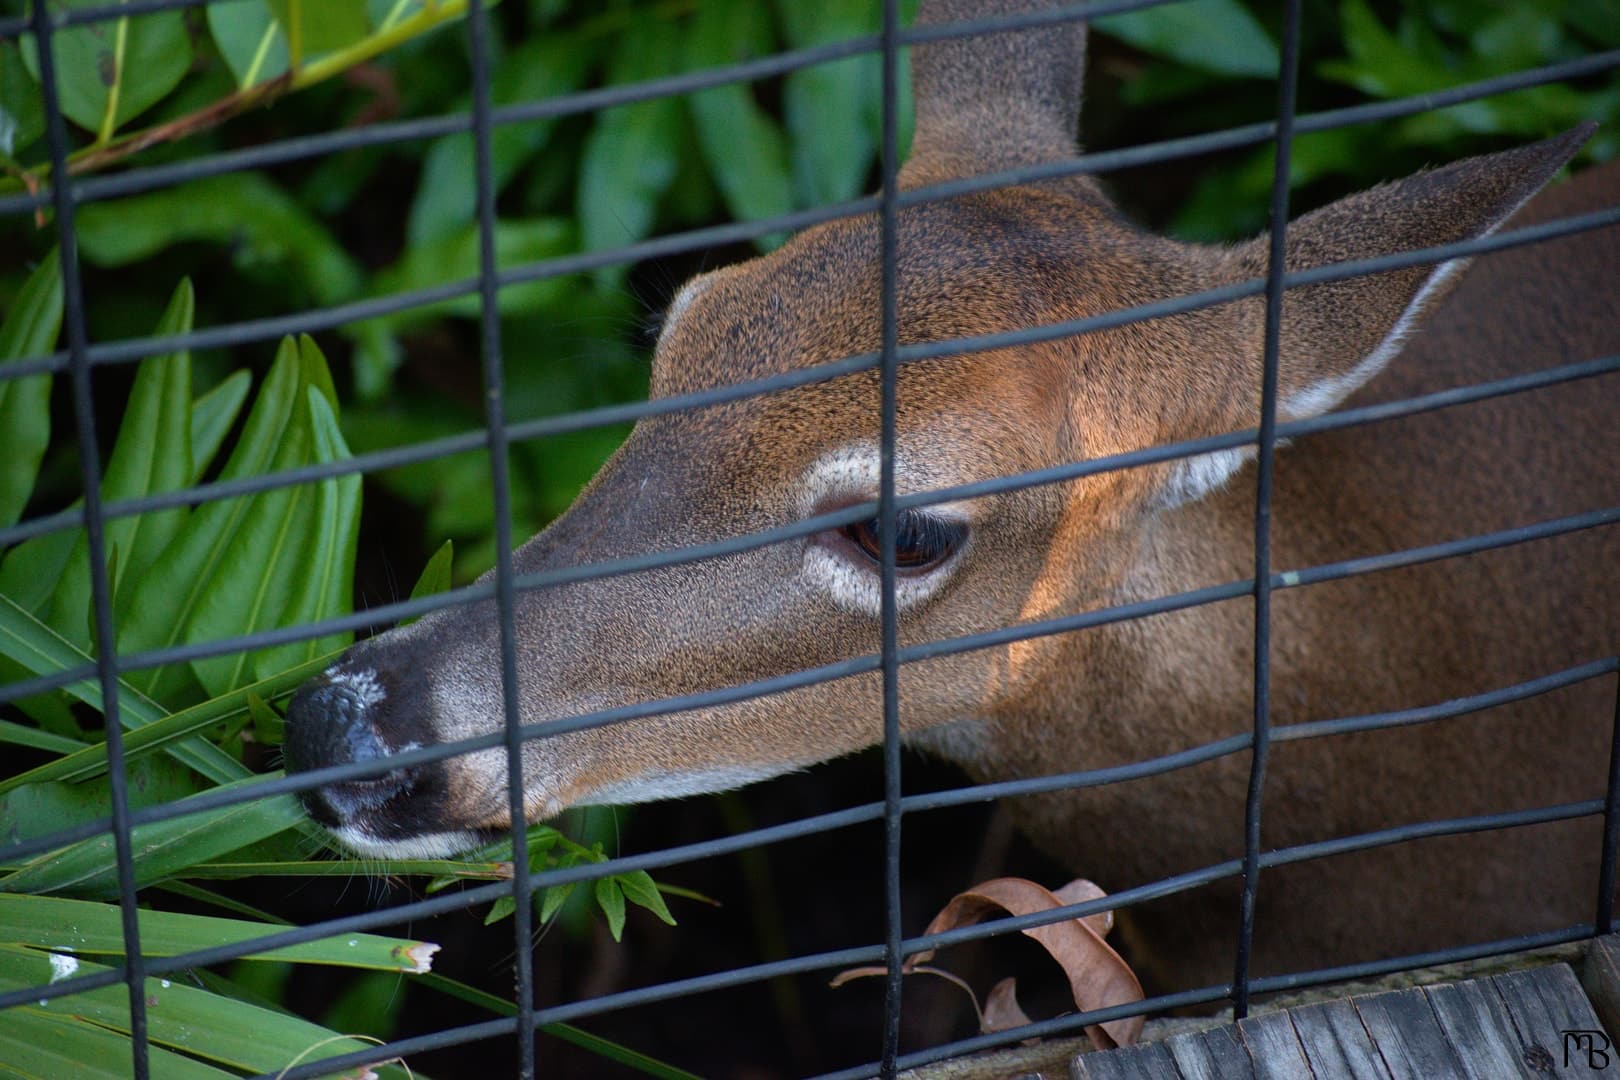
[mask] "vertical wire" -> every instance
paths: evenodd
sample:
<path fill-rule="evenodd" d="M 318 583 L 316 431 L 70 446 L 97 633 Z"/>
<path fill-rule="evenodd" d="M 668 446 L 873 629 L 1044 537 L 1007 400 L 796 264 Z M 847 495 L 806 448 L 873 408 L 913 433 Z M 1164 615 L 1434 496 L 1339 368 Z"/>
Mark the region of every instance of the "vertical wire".
<path fill-rule="evenodd" d="M 903 932 L 900 883 L 901 805 L 901 774 L 898 675 L 898 621 L 896 589 L 897 510 L 895 504 L 895 454 L 897 403 L 897 225 L 899 22 L 898 0 L 884 0 L 882 35 L 882 179 L 880 209 L 881 237 L 881 402 L 879 524 L 881 567 L 881 634 L 880 655 L 883 701 L 886 848 L 884 870 L 886 913 L 885 961 L 887 968 L 883 1049 L 881 1075 L 886 1080 L 896 1077 L 899 1048 L 902 986 L 901 955 Z"/>
<path fill-rule="evenodd" d="M 100 486 L 101 478 L 82 287 L 76 247 L 74 196 L 68 166 L 67 138 L 56 76 L 51 20 L 44 0 L 35 0 L 32 13 L 52 170 L 51 186 L 57 222 L 76 427 L 79 447 L 94 619 L 94 645 L 103 704 L 112 826 L 125 957 L 124 974 L 128 991 L 134 1078 L 144 1080 L 149 1076 L 148 1026 L 144 991 L 145 967 L 141 952 L 125 761 L 123 752 L 115 636 L 107 569 Z"/>
<path fill-rule="evenodd" d="M 1604 809 L 1603 845 L 1600 864 L 1598 893 L 1594 925 L 1596 934 L 1609 934 L 1613 928 L 1613 906 L 1615 887 L 1617 850 L 1620 846 L 1620 678 L 1617 678 L 1614 718 L 1611 740 L 1611 753 Z"/>
<path fill-rule="evenodd" d="M 1238 938 L 1232 992 L 1235 1019 L 1245 1018 L 1249 1010 L 1251 966 L 1261 838 L 1260 815 L 1270 748 L 1271 521 L 1283 281 L 1286 271 L 1286 236 L 1291 155 L 1295 113 L 1301 0 L 1289 0 L 1285 13 L 1284 35 L 1280 59 L 1275 167 L 1270 214 L 1271 233 L 1267 277 L 1263 373 L 1254 536 L 1255 546 L 1254 590 L 1255 622 L 1253 689 L 1254 704 L 1252 758 L 1245 810 L 1245 849 Z"/>
<path fill-rule="evenodd" d="M 515 636 L 508 437 L 505 421 L 501 332 L 499 321 L 495 222 L 496 214 L 491 147 L 492 115 L 487 13 L 484 0 L 477 0 L 469 6 L 469 39 L 472 75 L 477 210 L 480 246 L 479 287 L 487 436 L 490 455 L 496 537 L 496 601 L 500 630 L 501 664 L 513 857 L 514 932 L 519 1075 L 528 1080 L 536 1075 L 531 903 L 523 774 L 523 750 Z"/>

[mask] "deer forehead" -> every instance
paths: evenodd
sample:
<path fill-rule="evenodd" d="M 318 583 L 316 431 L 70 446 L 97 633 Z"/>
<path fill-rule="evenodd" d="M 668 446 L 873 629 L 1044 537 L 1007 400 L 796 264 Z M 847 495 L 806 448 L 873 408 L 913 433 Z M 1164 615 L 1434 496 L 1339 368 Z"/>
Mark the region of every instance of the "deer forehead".
<path fill-rule="evenodd" d="M 695 278 L 678 291 L 666 313 L 653 364 L 653 392 L 664 396 L 874 352 L 881 342 L 881 247 L 876 218 L 863 217 L 824 224 L 798 235 L 768 255 Z M 902 343 L 933 341 L 991 333 L 1053 320 L 1052 312 L 1099 307 L 1108 303 L 1080 252 L 1113 246 L 1093 242 L 1112 226 L 1086 213 L 1057 225 L 1034 217 L 1026 206 L 998 192 L 907 208 L 899 215 L 899 332 Z"/>

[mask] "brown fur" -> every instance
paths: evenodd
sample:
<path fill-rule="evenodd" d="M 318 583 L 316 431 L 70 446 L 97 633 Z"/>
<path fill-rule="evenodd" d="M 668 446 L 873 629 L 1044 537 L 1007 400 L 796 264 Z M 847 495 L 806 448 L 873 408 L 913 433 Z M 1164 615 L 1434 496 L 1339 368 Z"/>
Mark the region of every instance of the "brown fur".
<path fill-rule="evenodd" d="M 1442 702 L 1615 653 L 1620 643 L 1620 529 L 1612 527 L 1460 559 L 1279 592 L 1274 601 L 1272 720 L 1278 725 Z M 899 374 L 900 488 L 922 491 L 1256 424 L 1264 306 L 1255 299 L 1046 344 L 907 364 Z M 900 679 L 902 725 L 919 745 L 954 758 L 979 780 L 1025 777 L 1143 760 L 1247 730 L 1252 721 L 1252 602 L 1240 600 L 906 666 Z M 1303 439 L 1278 455 L 1274 565 L 1279 570 L 1424 544 L 1620 502 L 1620 427 L 1614 378 Z M 835 605 L 801 574 L 809 538 L 713 560 L 521 594 L 518 605 L 520 686 L 525 724 L 759 679 L 876 651 L 877 621 Z M 1202 499 L 1167 507 L 1168 464 L 976 499 L 970 548 L 946 585 L 902 616 L 903 643 L 930 641 L 1249 577 L 1252 572 L 1253 467 Z M 1229 250 L 1193 248 L 1142 233 L 1119 217 L 1088 178 L 917 205 L 899 215 L 901 341 L 932 341 L 1082 317 L 1263 274 L 1265 241 Z M 534 572 L 750 533 L 799 519 L 796 480 L 826 450 L 877 435 L 878 376 L 872 371 L 770 396 L 644 421 L 566 515 L 515 555 L 519 572 Z M 1580 922 L 1593 909 L 1597 822 L 1593 821 L 1410 844 L 1265 871 L 1260 885 L 1258 970 L 1363 959 Z M 1486 714 L 1356 737 L 1278 742 L 1266 790 L 1265 845 L 1277 847 L 1409 822 L 1589 798 L 1601 793 L 1616 679 L 1609 677 Z M 708 275 L 666 332 L 654 358 L 653 393 L 662 397 L 875 350 L 879 339 L 877 222 L 869 218 L 820 225 L 763 258 Z M 861 676 L 719 707 L 676 713 L 526 742 L 527 807 L 533 817 L 669 773 L 720 768 L 791 769 L 870 745 L 881 737 L 878 679 Z M 1613 230 L 1485 258 L 1358 402 L 1614 353 L 1620 340 Z M 918 139 L 905 186 L 1071 153 L 1080 35 L 1072 28 L 917 49 Z M 1247 753 L 1129 784 L 1013 800 L 1012 810 L 1033 839 L 1112 891 L 1239 856 Z M 1313 265 L 1479 235 L 1540 186 L 1585 137 L 1582 133 L 1412 177 L 1307 216 L 1290 228 L 1290 265 Z M 374 669 L 391 689 L 392 719 L 424 741 L 450 741 L 502 724 L 496 621 L 488 604 L 447 612 L 357 646 L 345 666 Z M 1290 292 L 1285 313 L 1282 397 L 1352 368 L 1384 339 L 1429 275 L 1418 269 Z M 1237 920 L 1231 881 L 1134 911 L 1130 929 L 1153 974 L 1179 986 L 1227 978 Z M 409 808 L 427 831 L 507 826 L 504 755 L 488 752 L 454 760 Z M 1620 171 L 1592 171 L 1535 202 L 1525 221 L 1614 203 Z M 934 22 L 1023 7 L 1023 3 L 925 4 Z"/>

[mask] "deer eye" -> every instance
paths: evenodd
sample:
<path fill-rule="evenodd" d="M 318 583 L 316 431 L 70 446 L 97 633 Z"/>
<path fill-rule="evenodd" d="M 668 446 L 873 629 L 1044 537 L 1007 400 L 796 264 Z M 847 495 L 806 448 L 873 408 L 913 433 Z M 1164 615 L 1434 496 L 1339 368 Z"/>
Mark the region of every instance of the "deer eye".
<path fill-rule="evenodd" d="M 912 509 L 901 509 L 897 516 L 896 551 L 896 566 L 899 570 L 917 572 L 928 570 L 943 563 L 962 546 L 967 534 L 966 525 L 938 515 Z M 875 564 L 881 564 L 881 536 L 878 518 L 874 518 L 843 527 L 841 533 Z"/>

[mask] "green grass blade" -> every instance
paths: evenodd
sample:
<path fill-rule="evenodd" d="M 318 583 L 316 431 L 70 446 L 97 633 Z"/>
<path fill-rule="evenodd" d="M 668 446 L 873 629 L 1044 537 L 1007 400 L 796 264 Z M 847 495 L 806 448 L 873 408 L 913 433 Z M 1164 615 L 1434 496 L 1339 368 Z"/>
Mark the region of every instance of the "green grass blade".
<path fill-rule="evenodd" d="M 86 955 L 124 955 L 120 908 L 113 904 L 20 894 L 0 896 L 0 942 Z M 438 945 L 417 941 L 353 933 L 248 955 L 243 959 L 289 961 L 416 974 L 428 972 Z M 172 956 L 195 950 L 246 942 L 286 928 L 254 922 L 147 910 L 139 912 L 141 952 L 149 956 Z"/>
<path fill-rule="evenodd" d="M 129 1039 L 94 1023 L 72 1017 L 66 1003 L 54 1000 L 43 1006 L 26 1006 L 7 1011 L 4 1023 L 0 1023 L 0 1077 L 33 1080 L 129 1080 L 132 1058 Z M 149 1052 L 151 1075 L 166 1080 L 232 1080 L 237 1075 L 154 1046 Z"/>
<path fill-rule="evenodd" d="M 0 455 L 0 527 L 10 526 L 20 518 L 35 484 L 40 463 L 50 439 L 50 373 L 0 381 L 0 431 L 5 433 L 6 451 Z M 60 331 L 63 303 L 58 251 L 53 249 L 27 279 L 0 326 L 0 363 L 46 354 L 53 349 Z"/>
<path fill-rule="evenodd" d="M 138 826 L 130 832 L 137 888 L 180 874 L 188 868 L 303 824 L 306 819 L 295 796 L 285 794 L 208 810 Z M 39 856 L 0 881 L 0 892 L 27 893 L 62 893 L 104 900 L 118 895 L 116 851 L 110 836 L 99 835 Z M 259 784 L 266 778 L 255 778 L 225 787 Z"/>
<path fill-rule="evenodd" d="M 0 595 L 0 652 L 36 675 L 49 674 L 95 662 L 89 656 L 46 626 L 5 596 Z M 197 738 L 169 747 L 171 754 L 206 777 L 221 783 L 237 780 L 249 775 L 244 766 L 205 740 Z M 138 728 L 163 720 L 169 714 L 122 679 L 120 683 L 119 714 L 125 727 Z M 63 688 L 67 693 L 98 709 L 104 709 L 99 680 L 90 678 Z"/>
<path fill-rule="evenodd" d="M 57 753 L 70 754 L 84 748 L 86 744 L 76 739 L 5 720 L 0 720 L 0 743 L 23 746 Z"/>
<path fill-rule="evenodd" d="M 187 1054 L 236 1069 L 257 1073 L 283 1070 L 312 1045 L 325 1044 L 301 1059 L 309 1062 L 364 1049 L 369 1045 L 299 1018 L 262 1008 L 169 979 L 150 978 L 145 981 L 149 1040 L 154 1046 L 182 1050 Z M 46 1014 L 56 1010 L 126 1037 L 130 1032 L 128 989 L 120 983 L 55 1000 L 38 1011 Z M 33 949 L 0 944 L 0 993 L 48 984 L 64 960 Z M 92 962 L 75 960 L 77 976 L 110 970 Z M 403 1070 L 394 1069 L 390 1074 L 403 1077 Z M 154 1068 L 155 1076 L 169 1075 Z"/>
<path fill-rule="evenodd" d="M 160 750 L 173 751 L 178 743 L 211 727 L 247 712 L 249 698 L 254 695 L 267 700 L 289 693 L 305 680 L 323 670 L 338 658 L 334 653 L 280 673 L 273 677 L 147 723 L 125 735 L 124 750 L 126 761 L 133 761 L 144 755 Z M 0 781 L 0 794 L 20 785 L 50 781 L 80 781 L 96 777 L 107 771 L 106 744 L 96 744 L 12 777 Z M 237 776 L 212 778 L 222 783 L 241 778 L 247 771 L 229 758 L 239 771 Z M 3 644 L 5 609 L 0 603 L 0 648 Z"/>

